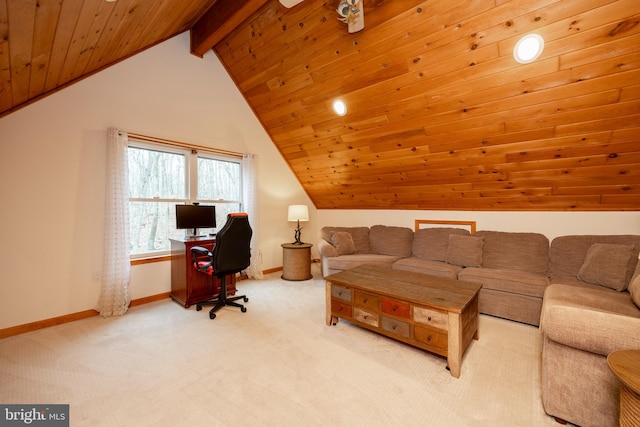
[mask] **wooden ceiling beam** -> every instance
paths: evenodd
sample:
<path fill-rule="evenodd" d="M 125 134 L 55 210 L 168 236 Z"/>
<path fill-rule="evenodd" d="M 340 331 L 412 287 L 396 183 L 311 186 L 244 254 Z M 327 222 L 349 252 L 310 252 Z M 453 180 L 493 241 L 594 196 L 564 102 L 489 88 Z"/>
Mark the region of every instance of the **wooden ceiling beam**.
<path fill-rule="evenodd" d="M 211 49 L 232 31 L 270 0 L 217 0 L 194 25 L 191 29 L 191 54 L 202 58 L 206 52 Z"/>

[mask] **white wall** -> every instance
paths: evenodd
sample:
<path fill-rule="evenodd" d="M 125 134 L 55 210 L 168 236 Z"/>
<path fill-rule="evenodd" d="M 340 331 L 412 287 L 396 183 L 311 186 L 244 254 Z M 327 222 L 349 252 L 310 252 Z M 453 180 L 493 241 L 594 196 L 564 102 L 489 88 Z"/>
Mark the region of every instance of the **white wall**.
<path fill-rule="evenodd" d="M 264 271 L 282 265 L 281 243 L 292 241 L 295 225 L 286 222 L 287 205 L 292 204 L 309 204 L 311 220 L 303 224 L 302 241 L 314 243 L 313 256 L 318 257 L 316 246 L 320 228 L 325 225 L 399 225 L 413 228 L 414 219 L 477 220 L 478 229 L 540 232 L 551 238 L 563 234 L 603 234 L 640 233 L 640 213 L 445 212 L 439 211 L 360 210 L 316 210 L 213 53 L 199 59 L 189 54 L 189 38 L 185 33 L 7 116 L 0 119 L 0 237 L 0 329 L 94 308 L 98 299 L 100 284 L 94 280 L 94 274 L 102 270 L 102 250 L 105 140 L 108 127 L 174 140 L 259 155 L 260 220 L 258 226 Z M 134 266 L 131 278 L 131 292 L 134 299 L 166 292 L 170 290 L 170 262 Z"/>
<path fill-rule="evenodd" d="M 94 308 L 98 298 L 100 285 L 93 277 L 102 270 L 102 247 L 106 128 L 113 127 L 146 135 L 235 151 L 256 153 L 259 157 L 258 164 L 261 215 L 258 227 L 264 269 L 282 266 L 282 251 L 280 244 L 293 239 L 294 225 L 286 221 L 288 204 L 311 204 L 298 182 L 214 54 L 209 52 L 202 60 L 189 54 L 189 35 L 185 33 L 0 119 L 0 198 L 3 202 L 0 215 L 0 329 Z M 168 292 L 170 288 L 170 262 L 134 266 L 131 279 L 132 298 Z"/>
<path fill-rule="evenodd" d="M 413 228 L 415 219 L 432 220 L 449 220 L 476 221 L 477 230 L 483 230 L 537 232 L 545 235 L 550 241 L 557 236 L 573 234 L 640 234 L 640 212 L 495 212 L 473 211 L 438 211 L 416 210 L 317 210 L 317 217 L 318 226 L 315 236 L 316 242 L 319 237 L 319 228 L 325 225 L 348 226 L 362 225 L 369 226 L 377 224 L 392 225 Z"/>

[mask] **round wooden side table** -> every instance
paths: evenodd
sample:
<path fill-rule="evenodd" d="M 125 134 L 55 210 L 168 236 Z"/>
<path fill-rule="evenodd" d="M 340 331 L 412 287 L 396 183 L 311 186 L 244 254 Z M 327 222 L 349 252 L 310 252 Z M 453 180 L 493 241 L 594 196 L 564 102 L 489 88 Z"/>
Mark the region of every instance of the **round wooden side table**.
<path fill-rule="evenodd" d="M 619 425 L 622 427 L 634 427 L 640 425 L 640 350 L 619 350 L 608 355 L 607 360 L 609 366 L 613 372 L 620 381 L 620 416 Z"/>
<path fill-rule="evenodd" d="M 307 280 L 312 278 L 311 269 L 311 247 L 314 245 L 307 243 L 298 244 L 292 243 L 286 243 L 281 245 L 283 248 L 283 275 L 280 277 L 285 280 L 298 281 Z"/>

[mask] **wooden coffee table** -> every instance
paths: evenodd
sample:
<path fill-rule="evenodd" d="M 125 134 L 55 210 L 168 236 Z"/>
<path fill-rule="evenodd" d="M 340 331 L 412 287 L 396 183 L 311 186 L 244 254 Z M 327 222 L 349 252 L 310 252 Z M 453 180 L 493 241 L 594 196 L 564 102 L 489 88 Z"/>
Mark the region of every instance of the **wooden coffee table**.
<path fill-rule="evenodd" d="M 478 294 L 482 284 L 462 281 L 373 265 L 363 265 L 352 269 L 326 276 L 326 325 L 335 325 L 340 318 L 381 334 L 447 358 L 451 375 L 458 378 L 460 374 L 462 356 L 473 338 L 478 340 Z"/>

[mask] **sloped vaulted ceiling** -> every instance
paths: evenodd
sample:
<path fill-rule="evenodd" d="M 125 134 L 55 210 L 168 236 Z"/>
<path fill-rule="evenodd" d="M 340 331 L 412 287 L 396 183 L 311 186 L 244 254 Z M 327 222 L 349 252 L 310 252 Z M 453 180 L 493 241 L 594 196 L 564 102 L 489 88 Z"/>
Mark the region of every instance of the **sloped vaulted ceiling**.
<path fill-rule="evenodd" d="M 215 46 L 216 52 L 317 208 L 372 208 L 494 210 L 640 210 L 640 3 L 636 0 L 535 0 L 464 0 L 396 1 L 364 0 L 365 30 L 350 35 L 345 25 L 337 20 L 336 1 L 306 1 L 288 10 L 272 0 Z M 532 31 L 545 38 L 545 48 L 539 59 L 530 64 L 518 64 L 511 51 L 520 37 Z M 343 118 L 332 113 L 331 104 L 338 97 L 348 104 L 348 112 Z"/>
<path fill-rule="evenodd" d="M 350 35 L 335 10 L 340 0 L 307 0 L 288 10 L 276 0 L 87 0 L 0 0 L 0 117 L 186 30 L 192 32 L 192 52 L 200 57 L 213 48 L 317 208 L 365 208 L 493 210 L 640 210 L 640 0 L 364 0 L 365 29 Z M 512 49 L 521 35 L 536 31 L 547 41 L 540 59 L 530 64 L 519 64 L 512 58 Z M 346 101 L 349 111 L 343 118 L 332 113 L 331 102 L 339 97 Z"/>

